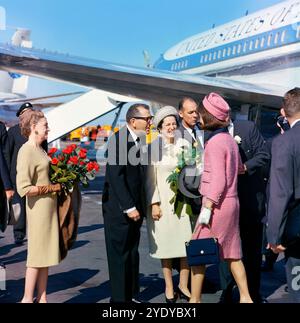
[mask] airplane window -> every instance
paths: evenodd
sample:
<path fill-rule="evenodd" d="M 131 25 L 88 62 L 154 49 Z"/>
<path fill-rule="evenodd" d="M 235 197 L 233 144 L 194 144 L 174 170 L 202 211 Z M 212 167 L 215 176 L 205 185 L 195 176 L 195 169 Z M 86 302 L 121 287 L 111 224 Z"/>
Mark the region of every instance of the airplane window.
<path fill-rule="evenodd" d="M 230 46 L 227 50 L 227 56 L 230 56 L 231 52 L 231 48 Z"/>
<path fill-rule="evenodd" d="M 286 31 L 285 30 L 282 32 L 281 39 L 282 44 L 285 40 Z"/>
<path fill-rule="evenodd" d="M 249 46 L 249 50 L 252 50 L 253 48 L 253 40 L 251 40 Z"/>
<path fill-rule="evenodd" d="M 222 58 L 221 57 L 221 50 L 218 50 L 218 59 Z"/>
<path fill-rule="evenodd" d="M 205 56 L 201 55 L 200 62 L 201 63 L 203 63 L 204 57 Z"/>
<path fill-rule="evenodd" d="M 182 61 L 181 66 L 181 68 L 184 68 L 185 66 L 185 61 Z"/>
<path fill-rule="evenodd" d="M 263 36 L 261 40 L 261 42 L 260 46 L 263 47 L 265 42 L 265 37 Z"/>
<path fill-rule="evenodd" d="M 255 42 L 255 49 L 257 49 L 259 45 L 259 39 L 257 38 Z"/>
<path fill-rule="evenodd" d="M 274 42 L 275 46 L 278 42 L 278 41 L 280 33 L 278 31 L 275 35 Z"/>
<path fill-rule="evenodd" d="M 224 48 L 223 51 L 223 56 L 222 54 L 223 58 L 226 56 L 226 48 Z"/>
<path fill-rule="evenodd" d="M 210 53 L 209 56 L 209 61 L 211 61 L 212 57 L 212 53 Z"/>
<path fill-rule="evenodd" d="M 247 40 L 244 44 L 243 49 L 244 52 L 246 52 L 247 48 Z"/>
<path fill-rule="evenodd" d="M 208 58 L 208 55 L 206 54 L 205 53 L 204 62 L 207 62 Z"/>
<path fill-rule="evenodd" d="M 237 53 L 239 54 L 241 52 L 241 48 L 242 48 L 241 44 L 238 44 Z"/>
<path fill-rule="evenodd" d="M 235 55 L 236 53 L 236 45 L 234 45 L 232 50 L 232 54 Z"/>
<path fill-rule="evenodd" d="M 216 54 L 217 56 L 216 50 L 213 55 L 213 60 L 216 60 Z"/>
<path fill-rule="evenodd" d="M 267 46 L 270 46 L 271 44 L 272 38 L 272 34 L 273 33 L 269 34 L 268 39 Z"/>

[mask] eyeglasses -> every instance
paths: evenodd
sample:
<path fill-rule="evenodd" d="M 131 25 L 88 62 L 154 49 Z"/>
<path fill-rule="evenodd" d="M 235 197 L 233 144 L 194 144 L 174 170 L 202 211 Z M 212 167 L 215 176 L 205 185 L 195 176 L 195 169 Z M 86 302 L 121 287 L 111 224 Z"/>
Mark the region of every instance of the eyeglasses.
<path fill-rule="evenodd" d="M 141 119 L 147 122 L 148 123 L 152 121 L 153 117 L 154 116 L 147 117 L 143 117 L 137 116 L 132 118 L 137 119 Z"/>

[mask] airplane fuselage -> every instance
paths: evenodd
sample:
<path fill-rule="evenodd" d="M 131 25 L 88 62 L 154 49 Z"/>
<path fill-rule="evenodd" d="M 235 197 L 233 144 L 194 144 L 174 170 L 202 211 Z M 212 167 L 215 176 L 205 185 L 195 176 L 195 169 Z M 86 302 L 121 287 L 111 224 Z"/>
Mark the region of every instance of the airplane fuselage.
<path fill-rule="evenodd" d="M 284 85 L 286 87 L 299 86 L 300 82 L 300 0 L 289 0 L 215 28 L 186 39 L 166 51 L 156 63 L 154 68 L 188 74 L 200 74 L 210 76 L 220 76 L 257 83 Z"/>

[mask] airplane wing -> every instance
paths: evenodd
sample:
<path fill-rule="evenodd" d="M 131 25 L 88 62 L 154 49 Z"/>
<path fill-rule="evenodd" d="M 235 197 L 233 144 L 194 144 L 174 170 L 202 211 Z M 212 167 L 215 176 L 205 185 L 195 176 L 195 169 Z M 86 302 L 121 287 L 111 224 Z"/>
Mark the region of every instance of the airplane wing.
<path fill-rule="evenodd" d="M 264 86 L 225 79 L 195 75 L 190 75 L 172 72 L 128 66 L 124 65 L 54 53 L 18 47 L 6 44 L 0 44 L 0 69 L 11 72 L 20 73 L 36 77 L 40 77 L 48 79 L 69 82 L 88 87 L 99 89 L 124 95 L 176 106 L 180 98 L 184 96 L 192 96 L 200 99 L 209 92 L 213 91 L 219 93 L 229 100 L 231 104 L 235 102 L 255 104 L 262 104 L 270 107 L 279 108 L 281 104 L 282 97 L 287 89 L 268 86 Z"/>

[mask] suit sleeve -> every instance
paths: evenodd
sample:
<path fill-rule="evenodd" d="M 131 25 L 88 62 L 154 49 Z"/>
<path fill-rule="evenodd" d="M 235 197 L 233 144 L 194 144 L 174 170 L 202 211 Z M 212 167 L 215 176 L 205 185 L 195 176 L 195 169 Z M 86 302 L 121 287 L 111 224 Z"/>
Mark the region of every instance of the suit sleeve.
<path fill-rule="evenodd" d="M 3 155 L 6 161 L 7 165 L 8 167 L 10 162 L 9 158 L 8 145 L 8 137 L 6 129 L 4 124 L 2 123 L 0 123 L 0 135 L 2 147 Z"/>
<path fill-rule="evenodd" d="M 247 169 L 248 174 L 251 175 L 255 173 L 257 169 L 265 165 L 270 159 L 270 155 L 267 150 L 263 136 L 260 133 L 258 129 L 254 123 L 251 123 L 250 138 L 251 148 L 253 153 L 253 157 L 245 162 Z"/>
<path fill-rule="evenodd" d="M 0 141 L 0 176 L 5 190 L 8 190 L 13 188 L 12 184 L 10 180 L 9 173 L 6 161 L 4 157 L 3 151 L 2 148 L 2 144 Z"/>
<path fill-rule="evenodd" d="M 22 147 L 19 151 L 17 159 L 17 172 L 16 181 L 18 194 L 22 197 L 26 196 L 26 195 L 30 190 L 33 185 L 33 180 L 35 173 L 35 166 L 31 159 L 30 153 L 28 152 Z"/>
<path fill-rule="evenodd" d="M 107 170 L 109 179 L 109 183 L 116 197 L 121 209 L 123 212 L 134 207 L 135 207 L 135 203 L 128 189 L 128 185 L 126 179 L 127 165 L 126 167 L 127 159 L 127 150 L 120 144 L 121 154 L 119 149 L 115 149 L 119 140 L 116 140 L 116 136 L 112 136 L 108 144 L 108 149 L 107 153 L 108 161 Z"/>
<path fill-rule="evenodd" d="M 205 195 L 209 199 L 218 205 L 221 198 L 222 197 L 226 187 L 226 152 L 224 148 L 221 143 L 214 141 L 206 148 L 209 149 L 209 154 L 213 156 L 210 161 L 211 168 L 210 171 L 210 179 L 211 177 L 210 184 L 208 190 Z"/>
<path fill-rule="evenodd" d="M 289 143 L 284 140 L 283 136 L 280 136 L 273 140 L 272 149 L 272 158 L 270 176 L 268 211 L 267 215 L 268 221 L 267 232 L 268 242 L 276 245 L 280 244 L 284 221 L 285 216 L 289 201 L 291 200 L 293 193 L 293 164 L 292 155 L 289 147 Z"/>

